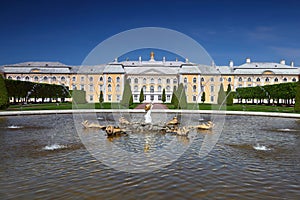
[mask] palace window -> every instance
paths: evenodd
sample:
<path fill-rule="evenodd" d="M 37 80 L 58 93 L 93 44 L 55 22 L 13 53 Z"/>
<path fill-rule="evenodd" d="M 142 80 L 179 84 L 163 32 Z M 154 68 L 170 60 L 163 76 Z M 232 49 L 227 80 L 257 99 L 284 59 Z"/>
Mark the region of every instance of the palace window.
<path fill-rule="evenodd" d="M 99 90 L 102 91 L 103 91 L 103 85 L 101 83 L 99 86 Z"/>
<path fill-rule="evenodd" d="M 201 81 L 202 82 L 206 81 L 205 80 L 202 76 Z"/>
<path fill-rule="evenodd" d="M 93 101 L 93 95 L 88 96 L 90 97 L 90 101 Z"/>
<path fill-rule="evenodd" d="M 231 77 L 229 77 L 228 80 L 228 82 L 231 82 Z"/>
<path fill-rule="evenodd" d="M 117 101 L 120 101 L 121 97 L 120 99 L 120 95 L 117 95 Z"/>
<path fill-rule="evenodd" d="M 112 99 L 112 95 L 108 95 L 108 101 L 111 101 Z"/>
<path fill-rule="evenodd" d="M 76 77 L 74 75 L 72 78 L 72 81 L 76 81 Z"/>
<path fill-rule="evenodd" d="M 92 92 L 93 92 L 94 88 L 93 84 L 90 84 L 89 87 L 89 91 Z"/>
<path fill-rule="evenodd" d="M 287 78 L 284 78 L 283 81 L 286 82 L 287 80 Z"/>
<path fill-rule="evenodd" d="M 197 86 L 195 84 L 193 87 L 193 92 L 196 92 Z"/>
<path fill-rule="evenodd" d="M 117 84 L 116 89 L 117 92 L 120 92 L 120 86 L 121 85 Z"/>
<path fill-rule="evenodd" d="M 161 92 L 162 87 L 159 85 L 158 88 L 158 92 Z"/>
<path fill-rule="evenodd" d="M 185 77 L 184 79 L 184 83 L 187 83 L 187 78 Z"/>
<path fill-rule="evenodd" d="M 151 95 L 150 98 L 151 101 L 155 100 L 154 99 L 154 95 Z"/>
<path fill-rule="evenodd" d="M 45 81 L 49 80 L 48 79 L 48 77 L 46 76 L 42 79 Z"/>
<path fill-rule="evenodd" d="M 276 77 L 274 80 L 274 82 L 278 82 L 278 78 Z"/>
<path fill-rule="evenodd" d="M 170 92 L 170 86 L 167 86 L 166 88 L 167 92 Z"/>
<path fill-rule="evenodd" d="M 150 86 L 150 92 L 153 93 L 154 93 L 154 86 Z"/>
<path fill-rule="evenodd" d="M 144 84 L 143 88 L 143 92 L 146 92 L 146 86 Z"/>
<path fill-rule="evenodd" d="M 252 81 L 250 77 L 246 80 L 249 82 L 251 82 Z"/>
<path fill-rule="evenodd" d="M 134 81 L 135 84 L 138 84 L 138 78 L 135 78 Z"/>
<path fill-rule="evenodd" d="M 19 76 L 17 76 L 17 80 L 21 80 L 21 77 Z"/>
<path fill-rule="evenodd" d="M 295 82 L 296 82 L 296 78 L 293 78 L 292 81 Z"/>
<path fill-rule="evenodd" d="M 61 78 L 61 81 L 65 81 L 65 77 L 63 75 Z"/>
<path fill-rule="evenodd" d="M 34 78 L 34 81 L 38 81 L 39 79 L 36 75 Z"/>
<path fill-rule="evenodd" d="M 167 101 L 170 101 L 170 95 L 167 95 Z"/>
<path fill-rule="evenodd" d="M 197 78 L 195 76 L 193 79 L 193 83 L 196 83 L 197 82 Z"/>
<path fill-rule="evenodd" d="M 154 83 L 154 78 L 151 78 L 151 83 Z"/>
<path fill-rule="evenodd" d="M 116 80 L 117 83 L 120 83 L 120 77 L 117 77 Z"/>
<path fill-rule="evenodd" d="M 161 78 L 158 79 L 158 84 L 161 84 Z"/>
<path fill-rule="evenodd" d="M 223 80 L 223 78 L 221 76 L 219 80 L 221 83 Z"/>
<path fill-rule="evenodd" d="M 211 77 L 210 80 L 212 82 L 214 82 L 214 77 Z"/>
<path fill-rule="evenodd" d="M 270 81 L 268 77 L 264 80 L 267 82 L 269 82 Z"/>
<path fill-rule="evenodd" d="M 25 78 L 26 81 L 29 81 L 30 78 L 27 76 Z"/>
<path fill-rule="evenodd" d="M 173 80 L 173 84 L 177 84 L 177 78 L 174 78 Z"/>
<path fill-rule="evenodd" d="M 166 83 L 169 84 L 170 84 L 170 79 L 166 79 Z"/>
<path fill-rule="evenodd" d="M 138 86 L 136 86 L 138 85 L 134 86 L 134 92 L 138 92 Z"/>
<path fill-rule="evenodd" d="M 162 96 L 160 95 L 158 95 L 158 100 L 162 100 Z"/>
<path fill-rule="evenodd" d="M 210 87 L 210 91 L 213 92 L 214 92 L 214 86 L 212 84 Z"/>
<path fill-rule="evenodd" d="M 196 96 L 194 94 L 193 99 L 193 101 L 196 102 L 197 100 Z"/>
<path fill-rule="evenodd" d="M 76 85 L 74 84 L 72 84 L 72 90 L 76 90 Z"/>
<path fill-rule="evenodd" d="M 84 76 L 81 76 L 81 82 L 85 81 L 84 80 Z"/>
<path fill-rule="evenodd" d="M 143 79 L 143 84 L 146 84 L 146 78 Z"/>
<path fill-rule="evenodd" d="M 10 80 L 13 78 L 10 76 L 7 78 Z"/>
<path fill-rule="evenodd" d="M 112 87 L 111 84 L 108 84 L 108 92 L 111 92 L 112 91 Z"/>
<path fill-rule="evenodd" d="M 103 81 L 103 77 L 101 76 L 99 79 L 99 81 Z"/>
<path fill-rule="evenodd" d="M 256 81 L 259 82 L 260 82 L 260 78 L 257 78 Z"/>
<path fill-rule="evenodd" d="M 242 82 L 242 77 L 239 77 L 238 81 L 241 82 Z"/>
<path fill-rule="evenodd" d="M 129 78 L 127 79 L 129 83 L 131 83 L 131 79 Z"/>
<path fill-rule="evenodd" d="M 112 82 L 112 78 L 110 77 L 108 77 L 108 82 L 111 83 Z"/>
<path fill-rule="evenodd" d="M 93 77 L 89 77 L 89 81 L 92 82 L 93 82 Z"/>
<path fill-rule="evenodd" d="M 80 86 L 80 90 L 84 90 L 84 85 L 82 83 Z"/>
<path fill-rule="evenodd" d="M 54 75 L 52 78 L 52 81 L 56 81 L 56 77 Z"/>
<path fill-rule="evenodd" d="M 210 98 L 211 102 L 214 102 L 214 96 L 211 96 Z"/>
<path fill-rule="evenodd" d="M 134 95 L 134 100 L 137 101 L 138 99 L 138 95 Z"/>

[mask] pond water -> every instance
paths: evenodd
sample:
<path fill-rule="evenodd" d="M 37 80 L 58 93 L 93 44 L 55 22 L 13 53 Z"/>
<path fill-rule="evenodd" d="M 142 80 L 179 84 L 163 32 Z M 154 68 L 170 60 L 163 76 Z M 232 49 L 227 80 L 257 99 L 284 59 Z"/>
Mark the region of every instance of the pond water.
<path fill-rule="evenodd" d="M 142 173 L 132 173 L 117 170 L 91 155 L 78 135 L 71 114 L 15 116 L 0 117 L 0 147 L 1 151 L 0 182 L 0 199 L 139 199 L 271 199 L 300 199 L 300 121 L 296 119 L 249 116 L 226 116 L 224 127 L 217 143 L 207 156 L 199 158 L 199 150 L 204 139 L 207 134 L 214 134 L 207 131 L 199 131 L 194 134 L 193 142 L 189 137 L 180 137 L 170 134 L 162 134 L 157 132 L 143 133 L 130 133 L 126 136 L 109 140 L 103 137 L 107 143 L 113 144 L 126 151 L 147 154 L 144 147 L 146 139 L 151 135 L 151 142 L 150 153 L 161 149 L 171 141 L 176 142 L 181 146 L 186 148 L 180 157 L 173 162 L 156 170 Z M 88 135 L 98 135 L 105 136 L 105 132 L 93 129 L 88 129 L 83 132 Z M 107 114 L 98 114 L 99 119 L 109 123 L 114 118 Z M 199 119 L 199 115 L 190 115 L 195 122 Z M 134 114 L 133 118 L 142 118 L 142 115 Z M 210 116 L 200 115 L 206 120 Z M 99 150 L 105 150 L 99 146 Z M 87 119 L 88 114 L 84 114 Z M 171 113 L 168 118 L 172 118 Z"/>

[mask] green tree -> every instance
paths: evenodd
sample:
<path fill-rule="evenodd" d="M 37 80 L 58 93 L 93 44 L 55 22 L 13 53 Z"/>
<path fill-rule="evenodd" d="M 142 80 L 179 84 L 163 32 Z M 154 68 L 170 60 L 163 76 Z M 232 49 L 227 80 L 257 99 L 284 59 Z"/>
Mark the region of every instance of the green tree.
<path fill-rule="evenodd" d="M 163 89 L 162 96 L 162 101 L 164 104 L 166 100 L 166 96 L 165 89 Z"/>
<path fill-rule="evenodd" d="M 220 88 L 218 94 L 217 104 L 218 103 L 220 106 L 222 104 L 226 97 L 225 91 L 224 90 L 223 85 L 221 82 Z"/>
<path fill-rule="evenodd" d="M 231 91 L 231 86 L 229 83 L 227 89 L 226 93 L 227 97 L 226 102 L 227 105 L 229 106 L 233 105 L 233 95 Z"/>
<path fill-rule="evenodd" d="M 0 109 L 6 109 L 8 107 L 9 103 L 8 95 L 7 90 L 3 76 L 0 73 Z"/>
<path fill-rule="evenodd" d="M 102 108 L 102 104 L 104 101 L 103 91 L 101 89 L 99 98 L 100 108 Z"/>
<path fill-rule="evenodd" d="M 294 109 L 295 112 L 300 112 L 300 77 L 297 83 L 296 90 L 295 102 Z"/>
<path fill-rule="evenodd" d="M 177 92 L 176 88 L 174 87 L 171 100 L 171 104 L 175 107 L 173 108 L 177 108 L 178 107 L 178 103 Z"/>
<path fill-rule="evenodd" d="M 142 87 L 140 93 L 139 97 L 139 101 L 141 104 L 144 100 L 144 94 L 143 89 Z"/>
<path fill-rule="evenodd" d="M 133 104 L 132 92 L 131 89 L 130 84 L 128 78 L 125 82 L 123 93 L 122 99 L 121 101 L 121 105 L 122 105 L 127 108 L 129 108 L 129 106 Z"/>
<path fill-rule="evenodd" d="M 206 95 L 205 92 L 202 92 L 201 100 L 203 104 L 204 103 L 206 99 Z"/>

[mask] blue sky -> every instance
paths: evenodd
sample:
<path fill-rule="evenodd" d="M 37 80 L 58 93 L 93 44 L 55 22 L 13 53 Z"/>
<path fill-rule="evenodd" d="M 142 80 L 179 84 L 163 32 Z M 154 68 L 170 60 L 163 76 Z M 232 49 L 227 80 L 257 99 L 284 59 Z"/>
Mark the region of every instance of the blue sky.
<path fill-rule="evenodd" d="M 231 58 L 237 65 L 244 63 L 246 57 L 250 57 L 252 61 L 271 62 L 278 62 L 282 59 L 286 59 L 287 63 L 294 61 L 296 66 L 300 66 L 300 2 L 291 0 L 279 1 L 275 0 L 271 1 L 218 1 L 214 0 L 208 1 L 190 1 L 166 0 L 134 1 L 130 0 L 124 1 L 111 0 L 107 1 L 60 1 L 56 0 L 48 1 L 43 0 L 37 1 L 2 1 L 0 9 L 0 65 L 29 61 L 58 61 L 70 65 L 80 65 L 89 52 L 102 41 L 122 31 L 140 27 L 162 27 L 172 29 L 186 34 L 201 44 L 212 57 L 217 65 L 227 65 Z M 174 59 L 171 54 L 169 59 Z"/>

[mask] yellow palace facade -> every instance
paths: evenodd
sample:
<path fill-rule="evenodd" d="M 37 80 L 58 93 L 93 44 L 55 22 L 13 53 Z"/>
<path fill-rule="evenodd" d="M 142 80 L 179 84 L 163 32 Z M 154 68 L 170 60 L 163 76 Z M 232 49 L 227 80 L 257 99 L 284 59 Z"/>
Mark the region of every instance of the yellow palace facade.
<path fill-rule="evenodd" d="M 237 66 L 234 65 L 233 61 L 230 61 L 228 66 L 203 65 L 199 64 L 191 63 L 187 60 L 185 62 L 179 61 L 167 61 L 165 57 L 159 61 L 154 59 L 154 53 L 151 51 L 150 60 L 143 61 L 141 57 L 136 61 L 125 61 L 119 62 L 116 60 L 111 63 L 92 66 L 71 66 L 56 62 L 28 62 L 2 66 L 0 69 L 6 78 L 10 79 L 34 82 L 65 85 L 72 90 L 84 90 L 86 93 L 86 100 L 89 102 L 98 102 L 101 90 L 103 93 L 105 102 L 119 102 L 122 97 L 124 88 L 125 80 L 129 79 L 131 87 L 134 102 L 139 102 L 139 97 L 141 89 L 143 89 L 144 95 L 144 102 L 162 102 L 162 92 L 164 88 L 166 92 L 166 102 L 170 102 L 172 97 L 173 90 L 177 88 L 180 83 L 183 83 L 189 103 L 200 103 L 203 92 L 205 92 L 205 103 L 216 103 L 218 92 L 222 82 L 225 90 L 230 83 L 232 91 L 239 87 L 246 87 L 259 86 L 289 82 L 296 82 L 300 73 L 299 68 L 294 66 L 293 62 L 288 66 L 283 59 L 279 63 L 269 62 L 251 62 L 249 57 L 244 64 Z"/>

